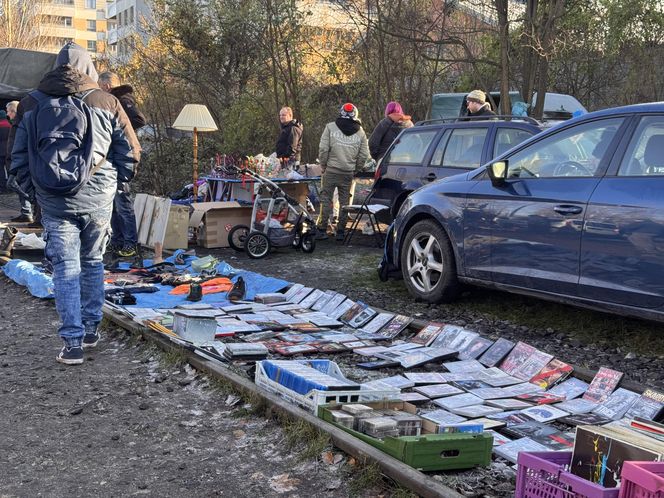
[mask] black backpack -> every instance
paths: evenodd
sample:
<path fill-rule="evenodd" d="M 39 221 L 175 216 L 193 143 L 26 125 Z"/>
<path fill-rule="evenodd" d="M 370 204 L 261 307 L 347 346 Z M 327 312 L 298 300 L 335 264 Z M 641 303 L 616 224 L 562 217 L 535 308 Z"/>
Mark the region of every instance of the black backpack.
<path fill-rule="evenodd" d="M 26 128 L 28 136 L 29 167 L 33 183 L 41 189 L 51 194 L 67 196 L 76 194 L 99 168 L 103 160 L 96 166 L 94 162 L 93 145 L 92 111 L 84 99 L 97 89 L 93 89 L 83 94 L 75 94 L 63 96 L 52 96 L 37 90 L 29 93 L 37 102 L 37 106 L 26 117 Z"/>

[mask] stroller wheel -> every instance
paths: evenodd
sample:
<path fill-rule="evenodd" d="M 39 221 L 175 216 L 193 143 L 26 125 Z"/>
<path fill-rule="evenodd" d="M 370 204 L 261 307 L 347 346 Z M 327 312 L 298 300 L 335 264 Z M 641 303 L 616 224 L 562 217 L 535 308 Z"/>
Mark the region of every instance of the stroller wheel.
<path fill-rule="evenodd" d="M 228 240 L 230 247 L 237 251 L 241 252 L 244 251 L 244 243 L 247 236 L 249 232 L 249 227 L 245 225 L 235 225 L 230 231 L 228 235 Z"/>
<path fill-rule="evenodd" d="M 301 235 L 300 246 L 304 253 L 310 253 L 314 252 L 316 244 L 316 236 L 314 232 L 309 232 Z"/>
<path fill-rule="evenodd" d="M 255 232 L 249 234 L 246 238 L 244 244 L 244 249 L 250 258 L 257 259 L 263 258 L 269 253 L 271 246 L 269 238 L 264 234 L 260 232 Z"/>

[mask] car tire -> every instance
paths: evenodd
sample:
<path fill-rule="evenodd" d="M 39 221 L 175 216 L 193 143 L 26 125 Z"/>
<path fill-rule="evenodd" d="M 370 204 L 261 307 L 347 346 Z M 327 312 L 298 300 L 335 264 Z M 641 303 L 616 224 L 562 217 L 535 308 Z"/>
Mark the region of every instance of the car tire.
<path fill-rule="evenodd" d="M 426 220 L 416 223 L 407 233 L 401 251 L 400 259 L 403 278 L 409 293 L 419 300 L 429 303 L 438 303 L 450 301 L 458 295 L 459 287 L 454 254 L 450 240 L 441 226 L 432 220 Z"/>

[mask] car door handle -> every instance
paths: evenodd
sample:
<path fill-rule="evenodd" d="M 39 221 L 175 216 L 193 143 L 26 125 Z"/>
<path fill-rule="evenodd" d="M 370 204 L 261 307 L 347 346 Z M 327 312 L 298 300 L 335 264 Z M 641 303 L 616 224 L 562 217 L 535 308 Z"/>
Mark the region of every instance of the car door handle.
<path fill-rule="evenodd" d="M 432 181 L 436 180 L 437 176 L 433 173 L 430 173 L 430 174 L 422 178 L 423 179 L 428 181 Z"/>
<path fill-rule="evenodd" d="M 569 205 L 560 205 L 553 207 L 554 211 L 562 215 L 572 215 L 581 213 L 583 209 L 579 206 Z"/>

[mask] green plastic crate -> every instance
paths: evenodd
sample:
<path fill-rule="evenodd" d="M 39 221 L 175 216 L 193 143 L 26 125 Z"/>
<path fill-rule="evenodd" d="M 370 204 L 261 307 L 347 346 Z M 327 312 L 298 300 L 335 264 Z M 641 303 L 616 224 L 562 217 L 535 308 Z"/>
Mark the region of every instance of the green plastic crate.
<path fill-rule="evenodd" d="M 493 437 L 488 433 L 475 434 L 425 434 L 418 436 L 387 437 L 380 440 L 333 422 L 331 412 L 342 407 L 338 405 L 321 405 L 318 410 L 318 416 L 322 419 L 416 469 L 427 471 L 468 469 L 477 466 L 490 466 Z M 395 409 L 413 412 L 406 408 L 407 403 L 399 402 L 378 402 L 374 403 L 360 403 L 378 409 Z"/>

